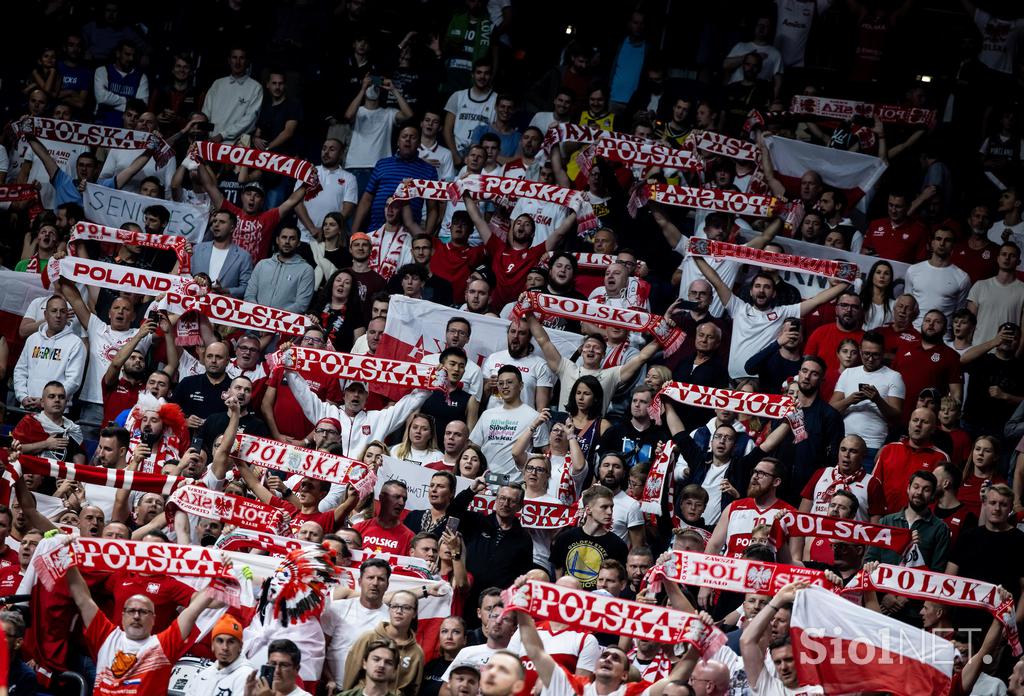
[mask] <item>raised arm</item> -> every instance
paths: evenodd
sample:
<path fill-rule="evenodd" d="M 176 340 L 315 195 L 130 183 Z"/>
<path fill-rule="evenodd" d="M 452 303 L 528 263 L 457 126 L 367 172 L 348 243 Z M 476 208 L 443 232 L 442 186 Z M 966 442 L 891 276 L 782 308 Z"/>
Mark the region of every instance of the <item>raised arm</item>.
<path fill-rule="evenodd" d="M 360 105 L 361 105 L 367 89 L 370 85 L 372 80 L 371 76 L 367 74 L 360 83 L 360 87 L 352 100 L 347 107 L 343 115 L 343 119 L 347 121 L 352 121 L 356 116 Z"/>
<path fill-rule="evenodd" d="M 211 465 L 211 471 L 217 481 L 223 481 L 226 477 L 227 472 L 230 467 L 230 453 L 234 447 L 240 418 L 240 408 L 236 397 L 232 396 L 225 400 L 229 420 L 222 437 L 220 445 L 214 450 Z"/>
<path fill-rule="evenodd" d="M 264 503 L 269 503 L 274 497 L 274 493 L 261 483 L 255 473 L 247 462 L 238 460 L 237 467 L 246 485 L 255 496 L 259 500 Z"/>
<path fill-rule="evenodd" d="M 673 248 L 678 245 L 683 235 L 676 225 L 671 221 L 664 211 L 662 204 L 651 202 L 648 206 L 656 223 L 659 227 L 667 243 Z"/>
<path fill-rule="evenodd" d="M 471 198 L 468 192 L 463 194 L 463 200 L 465 204 L 466 210 L 485 245 L 486 245 L 493 234 L 489 225 L 480 210 L 476 201 Z"/>
<path fill-rule="evenodd" d="M 194 594 L 190 603 L 178 616 L 175 622 L 180 630 L 182 639 L 187 640 L 195 628 L 196 623 L 201 613 L 214 604 L 213 591 L 211 587 L 208 587 L 203 590 Z"/>
<path fill-rule="evenodd" d="M 526 318 L 532 336 L 537 343 L 541 348 L 547 364 L 550 370 L 557 375 L 561 365 L 562 356 L 556 347 L 550 339 L 548 334 L 542 323 L 531 314 Z"/>
<path fill-rule="evenodd" d="M 88 585 L 76 565 L 71 565 L 65 577 L 72 597 L 83 619 L 84 627 L 88 628 L 99 612 L 99 608 L 93 599 Z M 64 541 L 68 546 L 72 543 L 73 538 L 69 536 Z"/>
<path fill-rule="evenodd" d="M 821 305 L 832 301 L 837 298 L 850 287 L 847 283 L 837 282 L 836 284 L 812 297 L 802 301 L 799 306 L 799 311 L 801 316 L 808 314 Z"/>
<path fill-rule="evenodd" d="M 307 186 L 303 181 L 285 201 L 281 203 L 278 209 L 282 219 L 297 206 L 303 201 L 307 191 Z M 308 229 L 319 229 L 319 225 L 314 225 L 314 227 Z"/>
<path fill-rule="evenodd" d="M 52 181 L 54 177 L 60 168 L 54 160 L 48 151 L 36 137 L 32 135 L 26 135 L 25 138 L 36 157 L 43 164 L 47 174 L 48 178 Z"/>
<path fill-rule="evenodd" d="M 22 477 L 17 477 L 15 484 L 15 495 L 28 522 L 29 528 L 36 528 L 43 532 L 59 529 L 53 522 L 38 512 L 35 498 L 33 494 L 27 487 Z M 15 464 L 21 451 L 21 444 L 13 440 L 9 455 L 9 463 Z"/>
<path fill-rule="evenodd" d="M 147 147 L 141 154 L 132 161 L 129 165 L 115 176 L 115 181 L 114 188 L 118 189 L 122 189 L 136 174 L 140 172 L 153 155 L 153 151 Z"/>
<path fill-rule="evenodd" d="M 740 650 L 749 683 L 756 684 L 765 666 L 765 654 L 760 642 L 762 637 L 768 629 L 773 619 L 783 604 L 794 601 L 797 590 L 807 586 L 806 580 L 785 585 L 755 617 L 740 635 Z"/>
<path fill-rule="evenodd" d="M 216 181 L 212 172 L 205 163 L 200 162 L 197 172 L 199 177 L 200 185 L 210 198 L 211 204 L 211 211 L 215 211 L 221 208 L 224 202 L 224 196 L 217 186 Z"/>
<path fill-rule="evenodd" d="M 781 217 L 777 217 L 773 219 L 759 235 L 751 239 L 745 246 L 756 249 L 763 249 L 765 246 L 773 241 L 777 233 L 782 229 L 783 221 Z"/>
<path fill-rule="evenodd" d="M 569 213 L 562 222 L 550 235 L 545 242 L 545 246 L 548 251 L 554 250 L 559 244 L 568 231 L 576 225 L 576 212 L 570 210 Z"/>
<path fill-rule="evenodd" d="M 142 340 L 156 329 L 156 323 L 150 319 L 146 319 L 140 326 L 132 338 L 120 348 L 108 366 L 106 371 L 102 379 L 104 385 L 116 384 L 119 379 L 121 369 Z"/>
<path fill-rule="evenodd" d="M 759 132 L 757 136 L 757 140 L 761 153 L 761 166 L 765 181 L 774 195 L 781 198 L 785 198 L 787 193 L 784 184 L 776 178 L 771 158 L 770 151 L 764 138 L 763 132 Z"/>
<path fill-rule="evenodd" d="M 541 410 L 538 416 L 531 424 L 513 443 L 511 451 L 514 462 L 521 471 L 525 465 L 527 458 L 533 443 L 533 438 L 536 431 L 549 421 L 550 417 L 550 410 L 546 408 Z"/>
<path fill-rule="evenodd" d="M 695 256 L 693 258 L 698 268 L 715 290 L 723 306 L 728 305 L 733 296 L 732 290 L 728 287 L 714 269 L 701 257 Z M 812 301 L 808 299 L 806 302 Z"/>
<path fill-rule="evenodd" d="M 662 350 L 661 346 L 656 340 L 651 340 L 638 354 L 629 360 L 620 367 L 619 375 L 620 383 L 624 382 L 629 383 L 647 361 L 653 359 L 656 354 Z"/>
<path fill-rule="evenodd" d="M 520 638 L 523 648 L 530 659 L 544 687 L 550 687 L 555 670 L 560 668 L 552 657 L 546 653 L 542 640 L 537 630 L 536 624 L 532 616 L 522 611 L 517 611 L 517 615 L 519 626 Z M 516 585 L 521 585 L 525 583 L 525 575 L 518 579 Z"/>
<path fill-rule="evenodd" d="M 71 306 L 79 322 L 83 328 L 87 330 L 92 314 L 82 297 L 77 287 L 72 283 L 59 278 L 57 282 L 59 287 L 59 291 Z"/>

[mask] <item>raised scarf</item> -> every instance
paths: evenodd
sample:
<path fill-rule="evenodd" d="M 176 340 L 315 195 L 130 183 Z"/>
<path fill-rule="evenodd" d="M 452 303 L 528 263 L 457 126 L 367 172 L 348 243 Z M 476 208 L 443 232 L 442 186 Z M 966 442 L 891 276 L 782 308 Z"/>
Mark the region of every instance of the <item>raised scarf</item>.
<path fill-rule="evenodd" d="M 7 184 L 5 185 L 0 185 L 0 202 L 18 202 L 32 200 L 38 198 L 38 190 L 34 184 Z"/>
<path fill-rule="evenodd" d="M 825 578 L 824 571 L 798 566 L 695 552 L 672 550 L 670 559 L 663 564 L 654 566 L 649 573 L 648 577 L 655 591 L 660 591 L 656 581 L 662 578 L 680 584 L 712 588 L 721 591 L 773 595 L 789 583 L 801 580 L 832 590 L 838 590 Z"/>
<path fill-rule="evenodd" d="M 167 293 L 166 308 L 173 313 L 182 314 L 191 311 L 197 311 L 217 323 L 237 328 L 300 336 L 315 323 L 309 316 L 246 301 L 225 295 L 210 293 L 204 295 L 183 293 L 176 288 Z"/>
<path fill-rule="evenodd" d="M 802 414 L 791 397 L 777 394 L 753 393 L 673 381 L 664 384 L 652 400 L 649 411 L 653 420 L 660 421 L 662 410 L 662 399 L 666 397 L 679 403 L 700 408 L 715 409 L 723 409 L 741 414 L 773 419 L 785 418 L 792 428 L 795 441 L 801 441 L 807 437 L 803 422 Z"/>
<path fill-rule="evenodd" d="M 191 256 L 187 250 L 187 241 L 184 237 L 173 235 L 157 235 L 122 229 L 114 228 L 83 221 L 76 224 L 69 239 L 69 243 L 79 240 L 92 240 L 105 243 L 132 245 L 175 251 L 179 264 L 179 273 L 184 275 L 191 274 Z"/>
<path fill-rule="evenodd" d="M 577 525 L 581 510 L 577 504 L 567 505 L 556 502 L 550 502 L 526 499 L 519 514 L 519 519 L 522 526 L 529 529 L 554 530 Z M 492 513 L 495 501 L 493 497 L 485 495 L 478 495 L 473 498 L 468 509 L 485 514 Z"/>
<path fill-rule="evenodd" d="M 27 135 L 60 142 L 86 145 L 93 148 L 126 149 L 148 149 L 153 151 L 154 160 L 161 167 L 168 163 L 174 155 L 173 149 L 157 134 L 144 131 L 48 118 L 28 116 L 11 124 L 16 135 L 21 138 Z"/>
<path fill-rule="evenodd" d="M 790 114 L 831 118 L 842 120 L 849 120 L 857 116 L 872 118 L 876 117 L 884 123 L 898 123 L 908 125 L 919 125 L 931 128 L 937 123 L 937 110 L 906 107 L 897 105 L 879 104 L 849 100 L 803 95 L 796 95 L 791 99 Z"/>
<path fill-rule="evenodd" d="M 371 268 L 379 274 L 386 280 L 390 280 L 398 269 L 404 248 L 411 244 L 411 234 L 402 227 L 392 233 L 385 229 L 387 225 L 383 225 L 369 234 L 371 241 L 371 254 L 368 262 Z M 389 240 L 385 246 L 385 239 Z"/>
<path fill-rule="evenodd" d="M 901 554 L 911 546 L 912 533 L 910 529 L 880 525 L 848 519 L 843 519 L 803 512 L 784 512 L 778 521 L 786 530 L 787 534 L 792 537 L 816 537 L 839 542 L 882 547 Z"/>
<path fill-rule="evenodd" d="M 720 259 L 730 259 L 778 270 L 791 270 L 852 283 L 859 277 L 859 269 L 856 263 L 826 259 L 811 258 L 788 254 L 778 253 L 725 242 L 693 237 L 688 240 L 687 252 L 690 256 L 709 257 Z"/>
<path fill-rule="evenodd" d="M 441 391 L 446 392 L 449 387 L 446 371 L 440 366 L 375 357 L 370 355 L 359 355 L 297 346 L 293 346 L 267 357 L 267 363 L 270 368 L 280 365 L 305 375 L 310 375 L 319 378 L 329 377 L 345 381 L 363 382 Z"/>
<path fill-rule="evenodd" d="M 636 142 L 632 139 L 623 139 L 616 135 L 604 134 L 595 144 L 591 151 L 594 157 L 600 157 L 625 164 L 646 167 L 662 167 L 675 170 L 696 171 L 704 170 L 704 163 L 699 153 L 684 149 L 673 149 L 661 141 Z"/>
<path fill-rule="evenodd" d="M 649 201 L 673 206 L 691 208 L 735 215 L 757 217 L 771 217 L 779 213 L 780 200 L 774 196 L 721 190 L 712 188 L 704 188 L 659 184 L 640 184 L 631 191 L 628 207 L 631 216 L 635 217 L 637 210 Z"/>
<path fill-rule="evenodd" d="M 575 212 L 578 231 L 582 233 L 598 227 L 598 222 L 588 192 L 529 180 L 489 175 L 469 175 L 455 182 L 460 199 L 463 193 L 467 193 L 475 200 L 492 200 L 502 207 L 511 208 L 516 199 L 523 198 L 560 205 Z"/>
<path fill-rule="evenodd" d="M 139 492 L 169 495 L 179 488 L 194 483 L 192 479 L 176 476 L 167 476 L 157 473 L 142 473 L 119 469 L 112 469 L 90 465 L 67 463 L 25 454 L 21 454 L 17 460 L 21 472 L 42 476 L 51 476 L 60 480 L 68 480 Z"/>
<path fill-rule="evenodd" d="M 166 502 L 165 511 L 169 525 L 173 525 L 174 513 L 179 510 L 190 515 L 220 520 L 224 524 L 259 531 L 278 533 L 286 529 L 283 511 L 261 502 L 226 493 L 215 491 L 196 485 L 188 485 L 177 489 Z"/>
<path fill-rule="evenodd" d="M 360 461 L 343 456 L 297 446 L 266 438 L 245 434 L 238 434 L 231 456 L 250 464 L 341 485 L 354 484 L 369 473 L 369 466 Z"/>
<path fill-rule="evenodd" d="M 529 290 L 517 303 L 512 312 L 512 320 L 517 321 L 529 313 L 550 317 L 557 317 L 569 320 L 591 323 L 606 327 L 610 326 L 630 331 L 650 333 L 664 349 L 666 354 L 670 354 L 681 347 L 686 335 L 679 327 L 671 326 L 666 318 L 644 311 L 612 307 L 610 305 L 541 293 Z"/>
<path fill-rule="evenodd" d="M 210 140 L 193 143 L 191 150 L 194 159 L 199 159 L 242 167 L 246 167 L 277 174 L 303 182 L 309 187 L 305 196 L 307 200 L 316 194 L 320 188 L 316 166 L 303 159 L 282 154 L 225 143 L 215 143 Z"/>
<path fill-rule="evenodd" d="M 669 481 L 669 470 L 672 458 L 673 448 L 671 443 L 663 443 L 657 451 L 657 455 L 652 462 L 642 490 L 640 501 L 641 511 L 647 514 L 660 515 L 663 510 L 663 496 L 666 485 Z"/>
<path fill-rule="evenodd" d="M 700 130 L 691 132 L 686 142 L 699 150 L 735 159 L 757 162 L 760 160 L 760 150 L 755 144 L 730 137 L 726 135 L 709 131 Z"/>

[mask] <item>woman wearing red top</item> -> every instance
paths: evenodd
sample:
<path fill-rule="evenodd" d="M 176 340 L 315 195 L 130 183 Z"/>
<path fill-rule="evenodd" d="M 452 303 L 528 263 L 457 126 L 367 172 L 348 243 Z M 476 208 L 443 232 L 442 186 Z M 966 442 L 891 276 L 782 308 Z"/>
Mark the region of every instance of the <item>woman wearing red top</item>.
<path fill-rule="evenodd" d="M 996 472 L 1000 454 L 1000 445 L 997 439 L 991 436 L 983 435 L 976 439 L 969 459 L 965 467 L 963 481 L 958 492 L 958 498 L 964 505 L 965 510 L 973 513 L 980 518 L 982 495 L 991 484 L 1006 483 L 1006 479 Z"/>
<path fill-rule="evenodd" d="M 465 564 L 465 545 L 462 535 L 457 532 L 453 532 L 446 528 L 441 536 L 439 549 L 440 577 L 451 585 L 452 593 L 451 616 L 462 616 L 466 598 L 473 583 L 473 577 L 468 571 Z"/>

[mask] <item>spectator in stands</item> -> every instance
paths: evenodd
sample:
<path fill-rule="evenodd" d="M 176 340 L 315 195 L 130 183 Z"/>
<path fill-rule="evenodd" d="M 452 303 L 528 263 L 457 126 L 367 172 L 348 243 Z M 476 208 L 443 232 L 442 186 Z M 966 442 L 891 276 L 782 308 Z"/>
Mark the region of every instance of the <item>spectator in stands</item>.
<path fill-rule="evenodd" d="M 69 324 L 71 315 L 66 301 L 61 296 L 52 296 L 45 303 L 44 325 L 26 340 L 14 369 L 13 382 L 15 398 L 20 405 L 27 409 L 38 409 L 41 404 L 39 395 L 43 393 L 43 385 L 52 380 L 64 385 L 67 394 L 73 398 L 82 384 L 86 362 L 86 348 Z"/>
<path fill-rule="evenodd" d="M 244 297 L 253 271 L 253 262 L 249 252 L 233 242 L 233 233 L 237 224 L 237 217 L 226 209 L 213 213 L 210 226 L 212 241 L 203 241 L 193 247 L 192 258 L 192 274 L 204 273 L 211 278 L 211 291 L 240 299 Z"/>
<path fill-rule="evenodd" d="M 131 40 L 120 40 L 115 49 L 113 62 L 96 68 L 93 79 L 93 96 L 96 102 L 96 121 L 102 125 L 120 127 L 127 102 L 132 99 L 137 99 L 145 103 L 149 97 L 149 85 L 147 76 L 140 69 L 135 67 L 137 56 L 137 47 Z"/>
<path fill-rule="evenodd" d="M 231 47 L 228 56 L 229 75 L 215 80 L 206 94 L 202 110 L 209 118 L 214 127 L 210 138 L 215 142 L 223 142 L 234 143 L 243 135 L 251 133 L 254 129 L 263 99 L 263 89 L 259 82 L 248 76 L 249 64 L 247 51 L 240 47 Z"/>
<path fill-rule="evenodd" d="M 272 257 L 259 261 L 253 269 L 245 293 L 245 300 L 295 313 L 304 313 L 309 306 L 314 292 L 314 271 L 297 252 L 300 242 L 299 230 L 295 226 L 285 225 L 278 230 L 276 237 L 277 251 Z"/>

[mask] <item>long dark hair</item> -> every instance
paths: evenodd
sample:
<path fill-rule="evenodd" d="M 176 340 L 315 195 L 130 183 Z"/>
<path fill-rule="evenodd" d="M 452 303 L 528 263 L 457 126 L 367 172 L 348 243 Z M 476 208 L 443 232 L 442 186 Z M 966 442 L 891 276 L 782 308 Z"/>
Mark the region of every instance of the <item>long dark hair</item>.
<path fill-rule="evenodd" d="M 871 267 L 862 286 L 860 293 L 861 301 L 865 314 L 869 311 L 873 303 L 873 276 L 878 267 L 885 265 L 890 269 L 891 281 L 885 292 L 883 303 L 884 308 L 883 315 L 890 315 L 894 298 L 893 288 L 895 284 L 895 276 L 893 266 L 889 261 L 883 260 L 878 260 Z"/>
<path fill-rule="evenodd" d="M 593 395 L 593 400 L 590 407 L 585 414 L 589 419 L 594 420 L 601 416 L 603 408 L 603 389 L 597 378 L 591 375 L 583 375 L 574 382 L 567 398 L 566 409 L 571 416 L 576 416 L 579 411 L 576 401 L 575 396 L 578 386 L 582 384 L 588 387 L 591 391 Z"/>
<path fill-rule="evenodd" d="M 359 302 L 357 286 L 357 281 L 351 269 L 337 269 L 330 276 L 327 281 L 315 295 L 310 307 L 310 311 L 314 313 L 319 314 L 325 306 L 331 303 L 333 285 L 336 279 L 340 274 L 344 273 L 350 276 L 352 283 L 348 299 L 346 301 L 346 317 L 350 317 L 349 311 Z"/>

